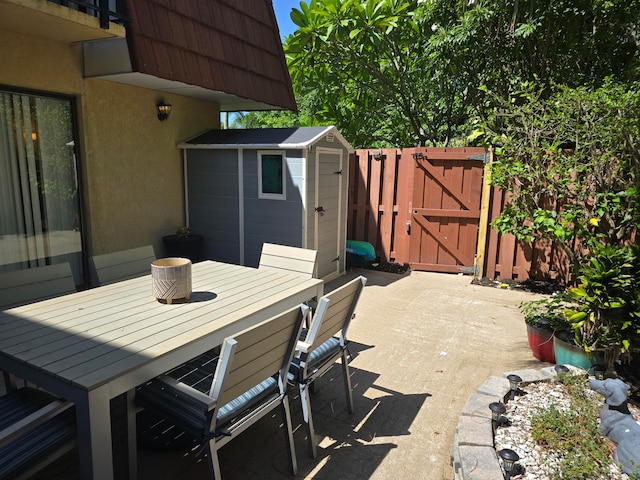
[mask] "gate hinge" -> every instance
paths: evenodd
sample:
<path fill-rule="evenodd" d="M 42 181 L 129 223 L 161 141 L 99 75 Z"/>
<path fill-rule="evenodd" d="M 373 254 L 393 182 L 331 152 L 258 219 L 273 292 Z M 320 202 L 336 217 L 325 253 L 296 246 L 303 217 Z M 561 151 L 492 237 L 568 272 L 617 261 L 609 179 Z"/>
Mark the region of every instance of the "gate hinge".
<path fill-rule="evenodd" d="M 457 270 L 463 273 L 469 273 L 474 275 L 474 277 L 478 277 L 479 273 L 479 265 L 477 264 L 473 266 L 462 266 L 457 268 Z"/>
<path fill-rule="evenodd" d="M 472 160 L 478 160 L 482 161 L 485 165 L 489 163 L 490 163 L 490 154 L 488 150 L 485 150 L 485 152 L 481 154 L 477 154 L 469 156 L 467 156 L 467 159 Z"/>

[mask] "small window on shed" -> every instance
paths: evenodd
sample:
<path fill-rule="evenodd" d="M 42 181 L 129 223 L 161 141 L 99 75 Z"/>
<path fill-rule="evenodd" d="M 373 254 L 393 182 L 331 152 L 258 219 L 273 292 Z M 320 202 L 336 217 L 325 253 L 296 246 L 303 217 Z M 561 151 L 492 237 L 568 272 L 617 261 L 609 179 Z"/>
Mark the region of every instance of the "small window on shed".
<path fill-rule="evenodd" d="M 258 161 L 258 178 L 259 188 L 258 197 L 262 199 L 286 199 L 286 183 L 285 176 L 286 170 L 284 152 L 278 151 L 265 151 L 259 152 Z"/>

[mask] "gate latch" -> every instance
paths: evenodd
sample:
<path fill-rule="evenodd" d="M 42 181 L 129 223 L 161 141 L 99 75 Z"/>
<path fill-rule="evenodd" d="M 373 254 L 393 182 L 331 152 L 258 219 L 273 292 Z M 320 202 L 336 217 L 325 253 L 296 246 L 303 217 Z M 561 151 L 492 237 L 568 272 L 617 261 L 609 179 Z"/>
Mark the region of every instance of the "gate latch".
<path fill-rule="evenodd" d="M 316 212 L 320 213 L 321 216 L 323 216 L 325 212 L 324 208 L 321 206 L 317 207 L 315 209 Z"/>

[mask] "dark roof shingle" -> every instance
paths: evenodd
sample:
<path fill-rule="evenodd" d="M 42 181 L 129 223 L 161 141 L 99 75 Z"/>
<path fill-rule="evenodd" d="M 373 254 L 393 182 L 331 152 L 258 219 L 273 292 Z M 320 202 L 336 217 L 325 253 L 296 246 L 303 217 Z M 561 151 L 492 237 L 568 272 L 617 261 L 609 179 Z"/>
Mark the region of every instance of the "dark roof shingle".
<path fill-rule="evenodd" d="M 134 71 L 226 93 L 291 110 L 296 110 L 296 104 L 287 67 L 274 11 L 270 0 L 127 0 L 128 13 L 131 19 L 127 32 Z"/>

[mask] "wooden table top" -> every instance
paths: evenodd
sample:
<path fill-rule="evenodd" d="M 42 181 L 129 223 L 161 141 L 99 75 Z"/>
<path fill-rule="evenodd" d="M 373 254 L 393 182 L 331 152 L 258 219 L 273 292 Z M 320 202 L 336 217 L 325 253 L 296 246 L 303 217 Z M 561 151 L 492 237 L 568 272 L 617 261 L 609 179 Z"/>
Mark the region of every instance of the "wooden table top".
<path fill-rule="evenodd" d="M 91 390 L 107 383 L 112 384 L 111 398 L 222 343 L 225 337 L 305 301 L 322 292 L 322 280 L 306 279 L 294 274 L 264 270 L 210 261 L 193 264 L 193 292 L 190 301 L 183 303 L 165 304 L 158 301 L 152 295 L 150 275 L 6 310 L 0 312 L 0 370 L 8 359 L 81 389 Z"/>

